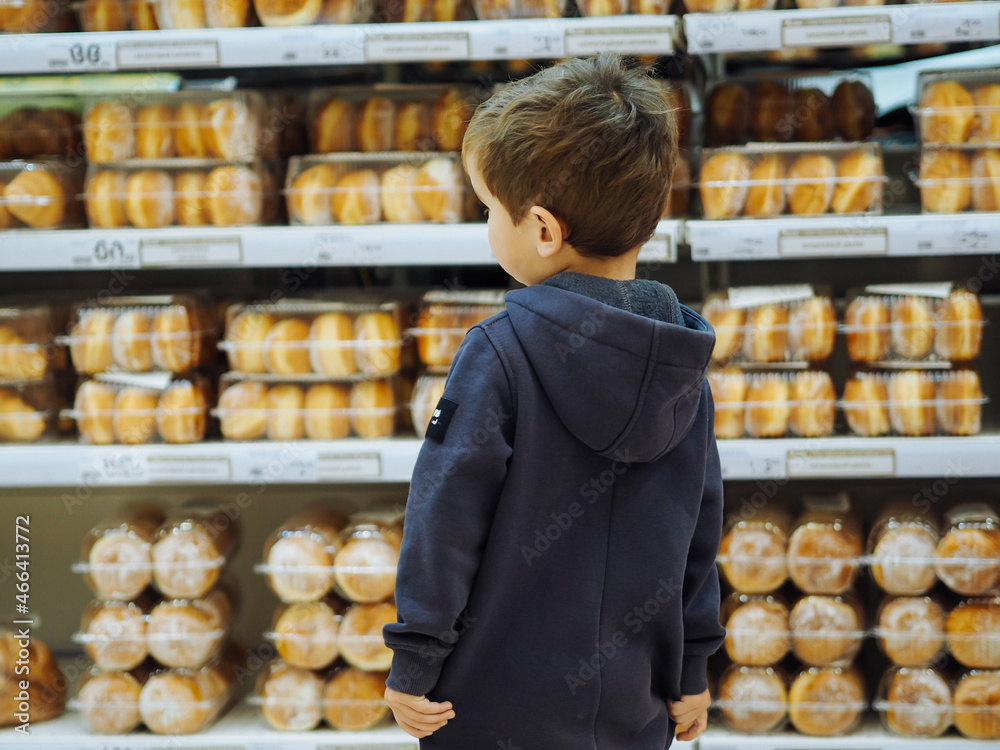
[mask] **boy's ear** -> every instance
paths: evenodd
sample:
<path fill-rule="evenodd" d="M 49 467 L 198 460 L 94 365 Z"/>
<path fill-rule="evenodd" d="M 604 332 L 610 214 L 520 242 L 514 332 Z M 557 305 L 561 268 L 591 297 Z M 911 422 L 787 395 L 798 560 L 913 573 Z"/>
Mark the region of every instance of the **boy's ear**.
<path fill-rule="evenodd" d="M 546 208 L 534 204 L 529 210 L 529 216 L 535 223 L 534 231 L 536 232 L 536 246 L 540 257 L 547 259 L 557 254 L 563 247 L 565 234 L 565 230 L 560 220 Z"/>

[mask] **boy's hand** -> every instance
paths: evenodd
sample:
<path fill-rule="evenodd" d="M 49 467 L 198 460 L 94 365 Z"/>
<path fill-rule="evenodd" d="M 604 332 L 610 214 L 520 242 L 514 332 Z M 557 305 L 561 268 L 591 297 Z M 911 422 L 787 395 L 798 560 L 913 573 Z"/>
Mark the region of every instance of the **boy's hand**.
<path fill-rule="evenodd" d="M 678 732 L 675 737 L 681 741 L 691 741 L 698 737 L 707 727 L 707 710 L 711 703 L 709 691 L 707 690 L 697 695 L 686 695 L 677 701 L 667 701 L 669 717 L 678 725 Z"/>
<path fill-rule="evenodd" d="M 387 687 L 385 693 L 385 699 L 395 718 L 400 727 L 410 735 L 419 739 L 428 736 L 446 724 L 449 719 L 454 718 L 455 713 L 450 702 L 437 703 L 429 701 L 425 696 L 415 696 L 400 692 Z"/>

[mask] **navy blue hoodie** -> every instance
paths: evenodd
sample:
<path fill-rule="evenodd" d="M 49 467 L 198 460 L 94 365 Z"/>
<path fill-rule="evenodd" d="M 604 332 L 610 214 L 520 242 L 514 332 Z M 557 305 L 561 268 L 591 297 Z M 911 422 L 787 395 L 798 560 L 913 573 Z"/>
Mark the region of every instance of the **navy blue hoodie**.
<path fill-rule="evenodd" d="M 715 561 L 721 532 L 722 483 L 713 427 L 713 406 L 705 375 L 715 338 L 708 323 L 694 312 L 674 303 L 680 325 L 670 322 L 670 311 L 648 317 L 567 289 L 564 273 L 548 283 L 508 293 L 505 311 L 471 329 L 452 364 L 437 420 L 419 454 L 410 489 L 396 590 L 399 623 L 384 627 L 385 641 L 394 651 L 390 688 L 454 704 L 455 719 L 420 743 L 422 750 L 662 750 L 670 745 L 674 730 L 665 701 L 706 690 L 706 660 L 723 642 Z"/>

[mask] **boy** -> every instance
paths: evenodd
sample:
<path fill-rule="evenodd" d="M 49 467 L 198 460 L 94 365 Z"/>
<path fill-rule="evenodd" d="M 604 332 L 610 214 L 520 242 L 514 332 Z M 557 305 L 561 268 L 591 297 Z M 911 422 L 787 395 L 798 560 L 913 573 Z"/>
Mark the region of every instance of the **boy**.
<path fill-rule="evenodd" d="M 680 724 L 679 740 L 692 740 L 704 729 L 709 701 L 705 662 L 723 641 L 715 560 L 721 532 L 722 482 L 713 429 L 713 407 L 705 376 L 715 337 L 706 321 L 680 304 L 669 286 L 635 279 L 637 254 L 661 217 L 676 156 L 675 126 L 660 89 L 643 70 L 627 70 L 615 55 L 566 61 L 504 89 L 477 110 L 465 136 L 462 155 L 474 189 L 489 211 L 489 242 L 503 269 L 528 287 L 507 294 L 506 311 L 472 328 L 458 353 L 417 461 L 410 490 L 396 591 L 399 622 L 384 627 L 385 642 L 395 652 L 385 696 L 399 724 L 427 750 L 663 750 Z"/>

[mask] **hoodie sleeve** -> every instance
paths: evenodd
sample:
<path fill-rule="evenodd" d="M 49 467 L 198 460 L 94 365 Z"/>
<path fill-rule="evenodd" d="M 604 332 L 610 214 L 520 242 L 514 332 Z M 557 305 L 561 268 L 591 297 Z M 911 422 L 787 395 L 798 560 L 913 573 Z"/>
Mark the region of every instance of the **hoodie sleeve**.
<path fill-rule="evenodd" d="M 714 431 L 714 405 L 707 384 L 703 396 L 708 403 L 706 471 L 703 496 L 693 539 L 690 546 L 684 580 L 683 597 L 683 626 L 685 638 L 684 653 L 680 686 L 682 695 L 696 695 L 707 689 L 707 660 L 724 642 L 725 631 L 720 622 L 720 586 L 716 563 L 722 529 L 723 505 L 723 489 L 720 462 Z"/>
<path fill-rule="evenodd" d="M 512 452 L 514 413 L 510 387 L 501 357 L 482 328 L 473 328 L 459 349 L 448 376 L 443 398 L 456 405 L 443 434 L 425 439 L 417 459 L 407 501 L 404 530 L 395 594 L 399 622 L 384 627 L 385 644 L 394 652 L 388 687 L 408 694 L 425 695 L 435 686 L 444 662 L 464 630 L 475 625 L 464 612 L 479 566 Z"/>

